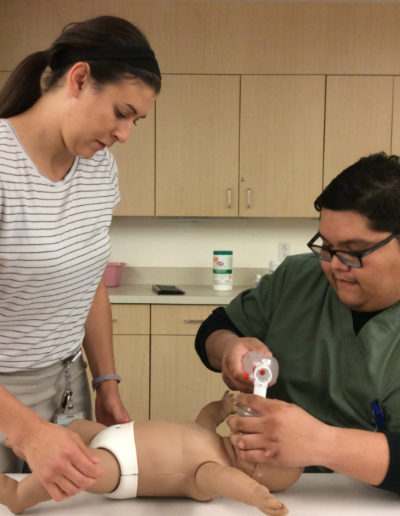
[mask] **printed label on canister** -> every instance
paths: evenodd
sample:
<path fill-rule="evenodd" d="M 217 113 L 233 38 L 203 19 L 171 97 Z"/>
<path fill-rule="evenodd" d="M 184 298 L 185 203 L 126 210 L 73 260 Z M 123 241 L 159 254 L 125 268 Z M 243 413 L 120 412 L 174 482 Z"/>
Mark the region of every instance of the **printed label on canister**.
<path fill-rule="evenodd" d="M 213 286 L 214 290 L 232 290 L 233 277 L 232 276 L 232 265 L 233 251 L 213 251 Z"/>

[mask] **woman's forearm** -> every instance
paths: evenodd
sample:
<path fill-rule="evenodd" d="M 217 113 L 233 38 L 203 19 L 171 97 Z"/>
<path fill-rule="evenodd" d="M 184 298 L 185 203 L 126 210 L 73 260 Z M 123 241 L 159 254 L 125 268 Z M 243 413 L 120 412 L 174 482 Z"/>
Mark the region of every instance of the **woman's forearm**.
<path fill-rule="evenodd" d="M 0 421 L 0 430 L 16 445 L 23 446 L 27 431 L 29 428 L 29 434 L 35 432 L 43 420 L 31 410 L 23 404 L 1 385 L 0 386 L 0 404 L 1 408 Z"/>
<path fill-rule="evenodd" d="M 98 287 L 89 312 L 85 327 L 85 338 L 83 343 L 91 372 L 93 377 L 95 377 L 106 374 L 111 374 L 115 373 L 115 365 L 112 341 L 112 321 L 111 308 L 103 278 Z"/>

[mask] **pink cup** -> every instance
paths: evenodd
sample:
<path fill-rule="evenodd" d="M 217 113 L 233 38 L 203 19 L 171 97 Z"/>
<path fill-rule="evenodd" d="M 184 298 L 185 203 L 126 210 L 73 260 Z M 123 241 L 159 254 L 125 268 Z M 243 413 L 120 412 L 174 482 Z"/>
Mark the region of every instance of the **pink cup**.
<path fill-rule="evenodd" d="M 126 263 L 118 262 L 109 262 L 106 266 L 103 276 L 105 283 L 105 287 L 115 287 L 120 285 L 120 282 L 124 265 Z"/>

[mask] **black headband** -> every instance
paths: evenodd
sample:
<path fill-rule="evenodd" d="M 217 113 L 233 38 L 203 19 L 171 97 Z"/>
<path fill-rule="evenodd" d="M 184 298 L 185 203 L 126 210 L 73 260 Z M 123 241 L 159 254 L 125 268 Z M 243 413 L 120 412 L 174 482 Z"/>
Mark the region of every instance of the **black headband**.
<path fill-rule="evenodd" d="M 105 47 L 77 48 L 71 47 L 60 51 L 55 54 L 51 63 L 53 69 L 72 62 L 98 60 L 116 60 L 123 61 L 130 64 L 134 67 L 154 73 L 161 78 L 160 70 L 154 53 L 150 48 L 134 46 L 135 47 L 123 46 Z"/>

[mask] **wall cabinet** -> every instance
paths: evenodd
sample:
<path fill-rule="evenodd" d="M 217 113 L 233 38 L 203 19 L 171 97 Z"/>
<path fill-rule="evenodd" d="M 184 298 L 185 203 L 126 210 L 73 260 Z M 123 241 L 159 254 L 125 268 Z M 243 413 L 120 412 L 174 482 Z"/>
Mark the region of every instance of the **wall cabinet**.
<path fill-rule="evenodd" d="M 313 201 L 321 190 L 322 182 L 325 78 L 321 76 L 246 76 L 242 78 L 241 95 L 240 166 L 240 215 L 251 217 L 277 216 L 282 217 L 302 217 L 315 216 Z"/>
<path fill-rule="evenodd" d="M 162 93 L 157 101 L 156 120 L 156 175 L 155 190 L 156 202 L 155 213 L 159 216 L 251 216 L 255 217 L 274 216 L 314 216 L 312 202 L 320 190 L 322 182 L 325 76 L 213 76 L 178 75 L 164 77 Z M 135 185 L 135 173 L 130 181 L 125 176 L 133 166 L 133 147 L 127 151 L 124 163 L 117 154 L 121 175 L 121 190 L 125 199 L 117 214 L 134 214 L 137 210 L 129 192 Z M 149 201 L 143 195 L 140 201 L 149 203 L 148 214 L 152 208 L 150 194 Z M 142 147 L 141 154 L 149 151 Z"/>
<path fill-rule="evenodd" d="M 127 18 L 143 29 L 156 52 L 163 74 L 162 92 L 158 100 L 156 122 L 153 113 L 134 131 L 131 142 L 114 150 L 119 163 L 122 200 L 116 211 L 116 215 L 175 216 L 315 216 L 309 201 L 315 197 L 320 179 L 327 185 L 331 178 L 362 155 L 381 150 L 400 152 L 398 78 L 394 79 L 394 105 L 392 110 L 393 77 L 400 71 L 398 55 L 400 7 L 393 2 L 304 2 L 300 4 L 283 2 L 165 2 L 116 0 L 111 8 L 109 0 L 68 0 L 25 0 L 16 4 L 15 0 L 2 0 L 0 40 L 0 84 L 9 70 L 32 51 L 48 48 L 65 24 L 106 12 Z M 321 83 L 327 77 L 326 104 L 326 127 L 321 129 Z M 316 165 L 321 159 L 321 138 L 324 138 L 324 168 L 315 173 Z M 390 134 L 393 115 L 393 139 Z"/>
<path fill-rule="evenodd" d="M 394 77 L 394 82 L 393 89 L 394 87 L 393 96 L 393 124 L 392 141 L 392 145 L 391 152 L 399 156 L 400 154 L 400 77 Z"/>
<path fill-rule="evenodd" d="M 127 144 L 114 144 L 112 151 L 118 163 L 121 201 L 114 215 L 135 216 L 314 217 L 313 202 L 323 186 L 327 185 L 337 174 L 362 156 L 381 151 L 400 154 L 400 77 L 386 76 L 336 76 L 268 75 L 240 76 L 168 75 L 163 78 L 163 89 L 155 108 L 134 128 Z M 0 88 L 10 73 L 0 72 Z"/>
<path fill-rule="evenodd" d="M 151 340 L 151 350 L 150 413 L 151 419 L 158 419 L 178 421 L 194 420 L 199 411 L 206 403 L 220 398 L 227 388 L 220 375 L 210 371 L 202 364 L 194 349 L 194 338 L 201 323 L 211 312 L 216 306 L 198 305 L 152 305 Z"/>
<path fill-rule="evenodd" d="M 112 152 L 117 162 L 119 173 L 119 185 L 121 196 L 121 201 L 114 213 L 115 215 L 126 216 L 151 216 L 155 214 L 155 204 L 154 200 L 155 182 L 155 114 L 153 108 L 145 119 L 139 120 L 137 127 L 133 126 L 129 139 L 125 144 L 116 143 L 112 148 Z"/>
<path fill-rule="evenodd" d="M 391 76 L 260 75 L 238 76 L 176 75 L 163 77 L 163 92 L 157 102 L 156 120 L 147 120 L 133 137 L 133 141 L 117 151 L 123 201 L 115 214 L 130 215 L 242 217 L 315 217 L 313 201 L 321 190 L 333 177 L 362 156 L 381 151 L 400 153 L 400 78 Z"/>
<path fill-rule="evenodd" d="M 326 105 L 325 151 L 324 168 L 324 187 L 328 184 L 337 174 L 363 156 L 382 151 L 390 153 L 391 149 L 393 101 L 393 76 L 330 76 L 327 80 Z"/>
<path fill-rule="evenodd" d="M 223 74 L 379 74 L 394 75 L 400 72 L 399 54 L 400 44 L 399 26 L 400 6 L 394 1 L 325 2 L 249 1 L 214 1 L 106 0 L 22 0 L 1 0 L 0 37 L 0 69 L 9 70 L 20 60 L 31 52 L 47 48 L 68 22 L 87 19 L 102 13 L 125 17 L 144 30 L 156 53 L 163 73 Z"/>
<path fill-rule="evenodd" d="M 156 135 L 156 216 L 221 216 L 228 217 L 237 215 L 238 187 L 239 129 L 239 92 L 240 80 L 239 76 L 220 76 L 188 75 L 170 76 L 163 77 L 162 92 L 157 102 Z"/>

